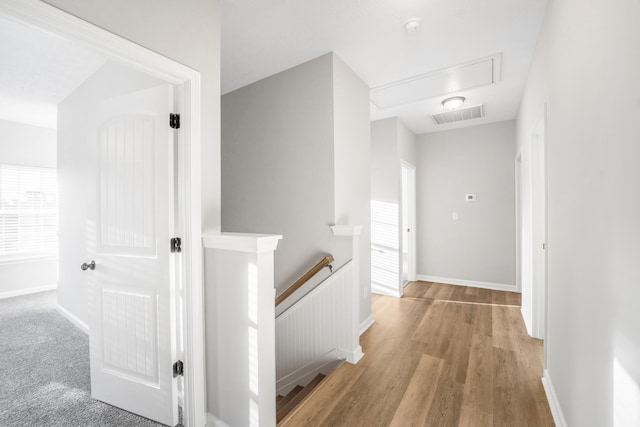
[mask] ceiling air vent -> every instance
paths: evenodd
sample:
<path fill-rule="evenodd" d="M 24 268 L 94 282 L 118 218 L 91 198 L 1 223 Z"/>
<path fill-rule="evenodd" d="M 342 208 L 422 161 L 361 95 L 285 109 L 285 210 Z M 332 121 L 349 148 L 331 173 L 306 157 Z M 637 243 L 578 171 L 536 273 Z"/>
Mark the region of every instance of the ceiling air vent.
<path fill-rule="evenodd" d="M 457 122 L 484 117 L 483 108 L 481 104 L 480 106 L 468 107 L 436 114 L 432 115 L 432 117 L 436 125 L 440 125 Z"/>

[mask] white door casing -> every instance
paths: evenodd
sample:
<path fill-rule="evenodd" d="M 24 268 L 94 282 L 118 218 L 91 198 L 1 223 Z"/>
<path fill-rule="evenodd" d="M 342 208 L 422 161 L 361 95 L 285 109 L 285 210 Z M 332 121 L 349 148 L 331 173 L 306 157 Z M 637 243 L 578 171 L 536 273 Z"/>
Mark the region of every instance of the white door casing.
<path fill-rule="evenodd" d="M 522 200 L 522 156 L 521 151 L 518 151 L 515 161 L 514 173 L 515 177 L 515 212 L 516 216 L 515 220 L 516 228 L 516 264 L 515 268 L 516 274 L 516 292 L 522 292 L 522 231 L 522 211 L 523 207 Z"/>
<path fill-rule="evenodd" d="M 544 120 L 540 120 L 531 138 L 532 170 L 532 224 L 533 246 L 532 252 L 533 262 L 533 336 L 540 339 L 546 339 L 546 289 L 547 285 L 546 274 L 546 180 L 545 129 Z"/>
<path fill-rule="evenodd" d="M 176 261 L 177 255 L 171 255 L 169 242 L 174 230 L 174 196 L 173 135 L 168 120 L 173 104 L 173 89 L 168 83 L 159 86 L 106 100 L 96 106 L 95 125 L 89 141 L 94 151 L 92 172 L 95 177 L 95 195 L 89 195 L 88 218 L 96 226 L 88 230 L 88 257 L 96 262 L 95 270 L 89 272 L 89 308 L 91 379 L 92 397 L 118 407 L 168 425 L 178 424 L 177 382 L 172 376 L 172 364 L 176 359 L 175 313 L 171 290 L 175 283 L 171 263 Z"/>
<path fill-rule="evenodd" d="M 206 424 L 206 407 L 204 341 L 204 307 L 202 303 L 204 296 L 202 279 L 201 210 L 201 105 L 201 78 L 199 72 L 182 64 L 80 19 L 39 0 L 3 0 L 0 4 L 0 17 L 31 26 L 81 44 L 102 54 L 110 60 L 123 64 L 176 85 L 182 90 L 181 130 L 178 134 L 179 142 L 178 146 L 180 171 L 178 182 L 181 201 L 177 206 L 182 237 L 182 264 L 179 273 L 183 281 L 183 298 L 180 310 L 184 317 L 184 323 L 181 327 L 184 364 L 183 413 L 184 426 L 200 426 Z"/>

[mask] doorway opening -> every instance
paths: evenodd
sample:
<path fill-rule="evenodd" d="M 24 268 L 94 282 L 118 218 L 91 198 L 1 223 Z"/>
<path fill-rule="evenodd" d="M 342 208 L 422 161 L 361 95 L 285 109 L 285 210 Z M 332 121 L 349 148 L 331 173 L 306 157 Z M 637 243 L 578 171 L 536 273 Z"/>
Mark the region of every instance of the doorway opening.
<path fill-rule="evenodd" d="M 545 122 L 543 117 L 531 130 L 529 139 L 522 148 L 516 159 L 516 185 L 517 191 L 516 204 L 517 218 L 516 223 L 518 228 L 517 237 L 517 247 L 518 259 L 516 263 L 518 274 L 518 280 L 522 294 L 522 313 L 529 335 L 542 340 L 546 339 L 546 308 L 547 294 L 546 257 L 547 245 L 546 222 L 546 145 Z"/>
<path fill-rule="evenodd" d="M 169 184 L 175 189 L 175 209 L 171 210 L 175 217 L 173 233 L 181 237 L 182 242 L 179 262 L 172 267 L 169 274 L 175 278 L 176 286 L 169 290 L 171 301 L 171 338 L 175 346 L 182 350 L 181 358 L 184 368 L 184 379 L 182 403 L 184 425 L 205 425 L 205 392 L 203 322 L 202 255 L 201 249 L 200 176 L 198 165 L 200 161 L 200 121 L 199 98 L 200 78 L 199 73 L 158 54 L 85 22 L 42 2 L 4 2 L 0 7 L 0 18 L 23 26 L 80 44 L 104 57 L 107 61 L 120 67 L 126 67 L 167 83 L 174 88 L 181 116 L 181 132 L 176 134 L 177 142 L 171 167 L 176 166 L 176 181 Z M 82 256 L 75 268 L 80 271 L 80 262 L 90 263 Z M 161 366 L 162 371 L 171 370 L 171 366 Z M 168 246 L 169 242 L 158 241 L 159 245 Z"/>

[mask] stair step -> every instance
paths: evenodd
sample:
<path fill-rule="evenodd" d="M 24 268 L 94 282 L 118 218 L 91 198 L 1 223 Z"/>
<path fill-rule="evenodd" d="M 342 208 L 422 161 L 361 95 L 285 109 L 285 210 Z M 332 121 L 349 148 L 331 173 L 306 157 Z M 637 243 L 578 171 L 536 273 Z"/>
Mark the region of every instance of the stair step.
<path fill-rule="evenodd" d="M 277 406 L 276 411 L 278 411 L 296 396 L 304 387 L 297 385 L 285 396 L 284 397 L 280 396 L 278 396 L 282 398 L 280 400 L 276 399 Z"/>
<path fill-rule="evenodd" d="M 321 415 L 321 419 L 326 418 L 333 410 L 364 371 L 364 369 L 355 365 L 349 363 L 345 363 L 333 371 L 298 405 L 278 424 L 278 427 L 298 427 L 309 424 L 308 420 L 312 419 L 317 415 Z"/>
<path fill-rule="evenodd" d="M 279 422 L 283 419 L 320 383 L 326 376 L 322 374 L 318 374 L 308 385 L 304 387 L 297 386 L 285 397 L 279 401 L 277 401 L 276 417 L 276 421 Z M 301 388 L 296 391 L 299 387 Z"/>

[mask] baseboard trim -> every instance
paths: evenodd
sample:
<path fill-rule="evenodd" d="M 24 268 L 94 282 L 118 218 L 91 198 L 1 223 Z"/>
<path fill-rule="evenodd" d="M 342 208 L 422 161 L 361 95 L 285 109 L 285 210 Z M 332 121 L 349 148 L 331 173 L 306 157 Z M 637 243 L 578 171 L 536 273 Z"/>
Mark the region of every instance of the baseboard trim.
<path fill-rule="evenodd" d="M 401 287 L 401 289 L 396 289 L 394 290 L 381 287 L 378 286 L 374 284 L 372 284 L 371 289 L 371 293 L 388 296 L 395 297 L 402 297 L 402 292 L 400 291 L 404 290 L 404 287 Z"/>
<path fill-rule="evenodd" d="M 56 308 L 58 312 L 83 332 L 86 334 L 89 334 L 89 328 L 87 324 L 65 309 L 58 304 L 57 304 Z"/>
<path fill-rule="evenodd" d="M 373 325 L 375 321 L 374 320 L 373 315 L 369 315 L 360 325 L 360 336 L 365 332 Z"/>
<path fill-rule="evenodd" d="M 0 293 L 0 299 L 4 299 L 9 298 L 26 295 L 36 293 L 53 290 L 57 289 L 57 283 L 55 284 L 47 285 L 38 287 L 34 287 L 30 288 L 4 292 Z"/>
<path fill-rule="evenodd" d="M 557 427 L 569 427 L 564 416 L 551 379 L 550 376 L 549 371 L 545 369 L 542 380 L 543 385 L 554 421 Z"/>
<path fill-rule="evenodd" d="M 487 282 L 474 281 L 462 279 L 448 278 L 425 275 L 416 275 L 416 280 L 421 281 L 434 282 L 455 285 L 480 288 L 503 291 L 517 292 L 517 287 L 513 285 L 502 284 Z"/>
<path fill-rule="evenodd" d="M 214 415 L 208 412 L 206 414 L 206 418 L 207 422 L 206 427 L 229 427 L 226 423 L 221 420 Z"/>

